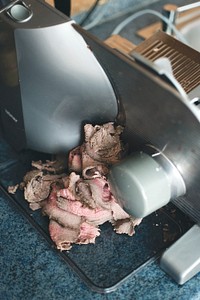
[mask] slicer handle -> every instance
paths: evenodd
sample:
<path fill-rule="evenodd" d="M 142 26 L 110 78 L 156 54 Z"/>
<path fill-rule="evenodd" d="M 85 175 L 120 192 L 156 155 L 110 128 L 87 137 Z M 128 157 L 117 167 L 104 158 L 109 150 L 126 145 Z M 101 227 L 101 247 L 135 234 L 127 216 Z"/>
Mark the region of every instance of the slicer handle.
<path fill-rule="evenodd" d="M 195 225 L 179 239 L 168 249 L 164 253 L 161 258 L 160 263 L 161 268 L 169 275 L 178 283 L 182 285 L 183 284 L 190 279 L 200 271 L 200 229 L 199 225 Z"/>

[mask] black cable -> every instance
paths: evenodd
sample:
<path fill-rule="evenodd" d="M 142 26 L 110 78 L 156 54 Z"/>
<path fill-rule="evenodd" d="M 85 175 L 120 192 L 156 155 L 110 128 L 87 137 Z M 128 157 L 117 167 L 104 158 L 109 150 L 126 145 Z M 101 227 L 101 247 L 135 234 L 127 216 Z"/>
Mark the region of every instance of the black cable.
<path fill-rule="evenodd" d="M 84 18 L 83 19 L 79 24 L 79 25 L 83 26 L 88 19 L 94 11 L 96 8 L 100 0 L 96 0 L 96 1 L 91 7 Z"/>

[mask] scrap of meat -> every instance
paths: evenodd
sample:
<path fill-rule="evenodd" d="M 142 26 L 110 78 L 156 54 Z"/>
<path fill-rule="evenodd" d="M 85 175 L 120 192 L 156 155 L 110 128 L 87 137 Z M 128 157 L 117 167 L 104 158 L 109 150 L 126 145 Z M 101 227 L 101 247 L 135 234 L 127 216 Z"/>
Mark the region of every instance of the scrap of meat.
<path fill-rule="evenodd" d="M 12 185 L 8 187 L 8 192 L 11 194 L 15 194 L 19 186 L 19 184 L 15 184 L 17 185 Z"/>
<path fill-rule="evenodd" d="M 50 234 L 51 238 L 57 246 L 57 249 L 62 250 L 60 251 L 66 250 L 70 250 L 72 246 L 72 243 L 80 244 L 84 244 L 95 243 L 95 238 L 100 235 L 99 228 L 96 227 L 85 222 L 82 223 L 78 230 L 61 226 L 61 225 L 53 220 L 50 220 L 49 229 Z"/>
<path fill-rule="evenodd" d="M 66 166 L 67 168 L 66 162 L 66 158 L 60 155 L 58 156 L 57 156 L 56 160 L 46 160 L 46 162 L 42 162 L 41 160 L 37 161 L 32 161 L 32 166 L 38 170 L 45 171 L 49 172 L 50 173 L 58 174 L 62 172 L 66 171 Z"/>
<path fill-rule="evenodd" d="M 54 182 L 58 182 L 62 180 L 62 177 L 66 176 L 65 174 L 57 175 L 52 175 L 48 174 L 44 175 L 43 171 L 37 170 L 32 170 L 26 174 L 23 180 L 24 184 L 24 196 L 27 201 L 31 203 L 32 202 L 39 202 L 45 199 L 49 196 L 51 185 Z"/>
<path fill-rule="evenodd" d="M 66 169 L 66 164 L 62 168 L 60 164 L 52 163 L 47 160 L 44 164 L 40 161 L 31 163 L 35 169 L 27 173 L 23 181 L 25 198 L 29 203 L 31 209 L 36 209 L 41 208 L 43 214 L 49 217 L 49 232 L 52 240 L 61 251 L 71 249 L 73 243 L 82 244 L 95 243 L 95 239 L 100 235 L 100 225 L 106 222 L 110 222 L 113 226 L 117 234 L 124 234 L 133 235 L 135 226 L 140 225 L 141 219 L 135 219 L 126 213 L 111 193 L 110 187 L 106 177 L 109 171 L 109 167 L 119 161 L 123 155 L 123 146 L 120 139 L 120 135 L 123 129 L 121 126 L 115 126 L 112 122 L 107 124 L 94 126 L 87 124 L 84 126 L 85 140 L 83 144 L 77 147 L 70 152 L 68 158 L 68 164 L 69 174 L 60 174 L 60 170 Z"/>

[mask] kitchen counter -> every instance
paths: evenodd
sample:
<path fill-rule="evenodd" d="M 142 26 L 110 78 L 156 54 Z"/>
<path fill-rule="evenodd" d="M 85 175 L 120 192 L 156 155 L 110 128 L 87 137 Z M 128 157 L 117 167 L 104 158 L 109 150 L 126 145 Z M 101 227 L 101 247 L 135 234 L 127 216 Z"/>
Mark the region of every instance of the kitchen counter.
<path fill-rule="evenodd" d="M 134 275 L 130 276 L 117 290 L 107 294 L 100 294 L 91 290 L 74 272 L 62 259 L 46 240 L 21 213 L 21 212 L 0 189 L 0 199 L 1 203 L 0 216 L 0 223 L 1 236 L 0 243 L 0 266 L 1 270 L 0 281 L 0 299 L 5 300 L 12 300 L 27 299 L 36 300 L 41 299 L 45 300 L 49 299 L 53 300 L 78 299 L 85 300 L 94 299 L 120 299 L 143 300 L 172 299 L 176 300 L 200 299 L 200 273 L 182 286 L 177 284 L 159 268 L 158 261 L 153 261 L 147 265 Z M 102 39 L 107 38 L 114 28 L 124 17 L 119 18 L 92 29 L 91 32 Z M 0 169 L 6 168 L 8 164 L 12 164 L 12 159 L 8 160 L 13 154 L 9 147 L 2 147 L 0 139 Z M 132 35 L 133 28 L 129 26 L 123 32 L 124 36 L 135 42 L 134 38 Z M 142 24 L 152 22 L 152 17 L 143 19 Z M 161 5 L 157 4 L 152 4 L 151 8 L 160 9 Z M 176 1 L 177 4 L 184 4 L 184 1 Z M 161 1 L 162 5 L 168 1 Z M 135 26 L 139 26 L 138 19 Z"/>

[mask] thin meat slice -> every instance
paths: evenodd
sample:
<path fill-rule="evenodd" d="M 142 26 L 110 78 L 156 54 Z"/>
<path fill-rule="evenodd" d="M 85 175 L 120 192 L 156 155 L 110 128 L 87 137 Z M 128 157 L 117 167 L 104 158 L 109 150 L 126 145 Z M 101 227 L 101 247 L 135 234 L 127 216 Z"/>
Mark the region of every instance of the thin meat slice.
<path fill-rule="evenodd" d="M 24 195 L 25 199 L 29 202 L 39 202 L 47 198 L 48 196 L 49 195 L 51 182 L 49 181 L 44 181 L 43 176 L 43 172 L 41 171 L 32 171 L 31 173 L 29 172 L 24 179 L 24 182 L 26 182 L 26 186 L 24 188 Z M 27 182 L 26 180 L 27 177 Z M 32 178 L 31 176 L 32 174 Z"/>
<path fill-rule="evenodd" d="M 82 169 L 82 174 L 83 178 L 91 178 L 100 177 L 107 174 L 109 170 L 107 164 L 108 163 L 101 162 L 96 160 L 89 155 L 87 151 L 86 146 L 84 143 L 81 148 Z"/>
<path fill-rule="evenodd" d="M 61 155 L 57 155 L 55 160 L 47 160 L 44 162 L 43 162 L 40 160 L 36 161 L 32 161 L 32 166 L 37 169 L 42 171 L 46 171 L 50 173 L 58 174 L 63 172 L 66 171 L 67 165 L 67 163 L 66 156 Z"/>
<path fill-rule="evenodd" d="M 100 235 L 99 228 L 85 222 L 84 222 L 80 225 L 79 229 L 72 229 L 61 226 L 60 224 L 53 220 L 50 220 L 49 226 L 49 230 L 50 236 L 52 240 L 56 245 L 58 249 L 62 251 L 69 250 L 71 249 L 73 243 L 80 244 L 96 243 L 95 242 L 96 237 Z"/>
<path fill-rule="evenodd" d="M 68 167 L 70 171 L 75 171 L 73 172 L 81 173 L 82 169 L 82 151 L 80 146 L 79 146 L 75 148 L 70 151 L 68 159 Z"/>
<path fill-rule="evenodd" d="M 76 242 L 77 238 L 78 240 L 79 233 L 80 232 L 75 229 L 67 228 L 62 226 L 54 220 L 50 220 L 49 225 L 49 230 L 50 236 L 52 240 L 56 245 L 57 249 L 58 249 L 62 251 L 66 250 L 70 250 L 72 246 L 71 244 Z"/>
<path fill-rule="evenodd" d="M 91 191 L 90 186 L 87 182 L 83 180 L 79 180 L 76 184 L 76 189 L 77 197 L 76 197 L 83 205 L 88 207 L 92 209 L 92 208 L 96 208 L 96 204 Z"/>
<path fill-rule="evenodd" d="M 112 194 L 107 177 L 111 165 L 119 161 L 124 154 L 124 150 L 120 138 L 123 128 L 111 122 L 101 125 L 97 125 L 87 124 L 84 126 L 85 140 L 83 144 L 75 148 L 69 153 L 68 160 L 68 167 L 70 171 L 69 175 L 59 173 L 64 169 L 67 164 L 54 161 L 46 161 L 44 164 L 42 161 L 32 162 L 32 166 L 37 169 L 28 172 L 24 178 L 24 195 L 30 206 L 33 210 L 41 208 L 44 215 L 48 216 L 49 220 L 49 228 L 50 236 L 60 251 L 71 249 L 73 243 L 82 244 L 95 243 L 95 239 L 100 235 L 100 231 L 99 226 L 107 221 L 111 223 L 118 234 L 124 234 L 133 235 L 135 226 L 140 225 L 141 219 L 135 219 L 127 213 L 126 213 Z M 10 191 L 13 192 L 14 188 L 10 186 Z"/>
<path fill-rule="evenodd" d="M 67 185 L 65 183 L 65 188 L 59 190 L 57 194 L 58 197 L 63 197 L 69 200 L 73 201 L 77 200 L 84 204 L 84 206 L 88 206 L 90 208 L 94 208 L 95 206 L 95 202 L 92 196 L 92 195 L 89 184 L 78 175 L 75 174 L 75 172 L 72 172 L 69 176 L 68 178 Z"/>
<path fill-rule="evenodd" d="M 131 217 L 124 219 L 119 219 L 115 221 L 112 222 L 113 226 L 114 226 L 114 230 L 119 234 L 129 234 L 127 235 L 132 236 L 135 232 L 135 227 L 139 225 L 141 223 L 142 219 L 135 219 Z"/>
<path fill-rule="evenodd" d="M 83 178 L 88 178 L 99 177 L 108 173 L 108 168 L 105 163 L 101 163 L 89 156 L 85 148 L 85 143 L 81 146 L 77 147 L 70 152 L 69 156 L 68 165 L 70 170 L 78 173 L 82 173 Z"/>
<path fill-rule="evenodd" d="M 92 178 L 104 176 L 108 174 L 109 169 L 109 165 L 118 162 L 121 158 L 123 150 L 122 145 L 120 139 L 120 135 L 123 129 L 121 126 L 116 126 L 111 122 L 106 124 L 93 126 L 90 124 L 86 124 L 84 127 L 85 138 L 85 142 L 81 145 L 72 150 L 69 155 L 69 170 L 77 172 L 82 173 L 83 178 Z"/>
<path fill-rule="evenodd" d="M 95 241 L 96 237 L 100 235 L 100 229 L 96 226 L 92 224 L 86 223 L 88 222 L 83 222 L 80 227 L 80 231 L 78 239 L 76 242 L 78 244 L 82 244 L 95 243 Z"/>
<path fill-rule="evenodd" d="M 105 209 L 107 209 L 111 210 L 111 206 L 112 196 L 109 185 L 105 177 L 100 177 L 102 178 L 95 178 L 88 180 L 87 179 L 88 184 L 89 184 L 93 199 L 95 199 L 96 205 Z"/>
<path fill-rule="evenodd" d="M 54 186 L 48 199 L 42 202 L 41 205 L 43 214 L 48 216 L 49 218 L 54 220 L 64 227 L 70 228 L 71 229 L 75 229 L 79 228 L 81 223 L 85 220 L 85 218 L 79 215 L 79 216 L 70 212 L 71 211 L 65 211 L 57 206 L 57 193 L 58 189 L 54 184 Z"/>
<path fill-rule="evenodd" d="M 47 198 L 49 195 L 51 188 L 51 184 L 55 182 L 61 182 L 62 177 L 66 176 L 65 174 L 57 175 L 44 175 L 43 171 L 38 170 L 34 170 L 27 173 L 23 180 L 25 185 L 24 188 L 24 195 L 25 199 L 29 202 L 39 202 Z"/>
<path fill-rule="evenodd" d="M 80 179 L 80 175 L 78 175 L 74 172 L 72 172 L 68 177 L 67 181 L 65 178 L 65 187 L 64 189 L 60 189 L 57 194 L 58 196 L 62 196 L 70 200 L 76 200 L 76 184 Z"/>
<path fill-rule="evenodd" d="M 86 207 L 88 206 L 83 206 L 83 204 L 79 201 L 70 201 L 70 200 L 59 197 L 57 201 L 58 205 L 58 207 L 65 211 L 73 214 L 79 216 L 85 217 L 88 223 L 94 224 L 96 225 L 100 225 L 106 222 L 106 221 L 110 221 L 112 218 L 112 213 L 110 210 L 104 209 L 100 207 L 93 209 Z"/>
<path fill-rule="evenodd" d="M 116 126 L 112 122 L 101 125 L 92 126 L 91 124 L 87 124 L 84 126 L 85 138 L 85 145 L 86 151 L 89 156 L 95 160 L 99 161 L 102 163 L 112 164 L 117 162 L 121 159 L 122 146 L 120 138 L 121 132 L 122 134 L 123 128 L 120 126 Z"/>

